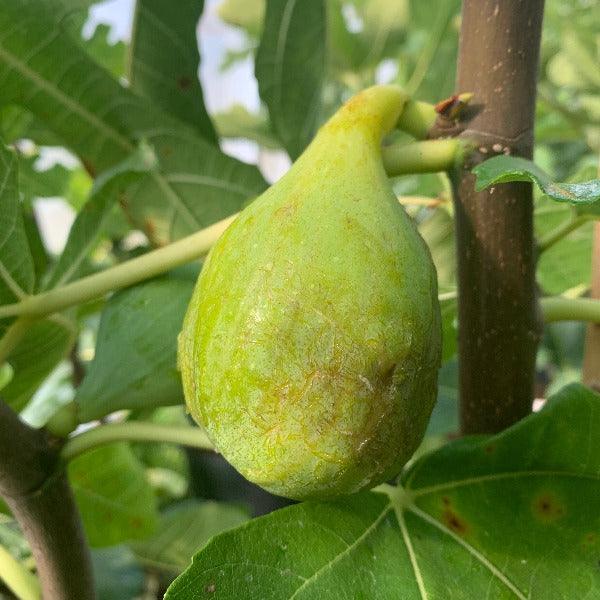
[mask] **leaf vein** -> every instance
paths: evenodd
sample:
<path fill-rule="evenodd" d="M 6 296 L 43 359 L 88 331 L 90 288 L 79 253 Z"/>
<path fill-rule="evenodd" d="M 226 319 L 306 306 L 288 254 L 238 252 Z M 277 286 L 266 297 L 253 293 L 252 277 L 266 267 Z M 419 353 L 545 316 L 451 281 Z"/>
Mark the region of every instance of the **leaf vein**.
<path fill-rule="evenodd" d="M 523 477 L 552 476 L 553 477 L 567 477 L 589 479 L 600 479 L 600 474 L 591 474 L 563 471 L 547 471 L 536 470 L 532 471 L 526 471 L 499 473 L 484 475 L 421 488 L 414 488 L 406 487 L 411 493 L 414 498 L 419 497 L 427 494 L 431 494 L 450 489 L 483 483 L 490 481 L 497 481 L 507 479 L 515 479 Z"/>
<path fill-rule="evenodd" d="M 319 569 L 310 577 L 306 579 L 300 587 L 299 586 L 288 600 L 292 600 L 297 597 L 299 593 L 313 583 L 325 572 L 349 554 L 365 540 L 380 524 L 392 509 L 392 505 L 390 502 L 375 520 L 356 540 L 340 553 L 336 555 L 333 559 L 324 565 Z"/>
<path fill-rule="evenodd" d="M 462 538 L 424 511 L 413 505 L 407 508 L 414 514 L 429 524 L 433 526 L 450 537 L 456 542 L 469 552 L 470 555 L 484 566 L 500 581 L 509 589 L 512 591 L 519 600 L 527 600 L 527 596 L 493 563 L 484 555 Z"/>

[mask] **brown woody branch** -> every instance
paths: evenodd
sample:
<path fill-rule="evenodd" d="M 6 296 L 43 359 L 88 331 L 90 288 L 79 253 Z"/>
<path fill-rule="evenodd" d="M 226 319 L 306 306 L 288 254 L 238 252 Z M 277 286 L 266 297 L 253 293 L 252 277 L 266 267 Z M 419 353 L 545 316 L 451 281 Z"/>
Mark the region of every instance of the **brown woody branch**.
<path fill-rule="evenodd" d="M 18 417 L 4 402 L 0 401 L 0 494 L 5 500 L 22 529 L 32 549 L 41 583 L 44 599 L 49 600 L 93 600 L 95 596 L 90 556 L 76 505 L 64 470 L 59 468 L 58 455 L 60 442 L 51 438 L 44 430 L 36 430 L 23 423 Z"/>

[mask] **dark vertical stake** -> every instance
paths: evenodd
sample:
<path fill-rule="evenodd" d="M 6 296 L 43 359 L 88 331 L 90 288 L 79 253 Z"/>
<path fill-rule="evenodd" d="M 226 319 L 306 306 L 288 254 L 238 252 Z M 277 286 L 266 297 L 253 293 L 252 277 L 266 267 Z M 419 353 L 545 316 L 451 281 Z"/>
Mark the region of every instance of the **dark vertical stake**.
<path fill-rule="evenodd" d="M 466 128 L 461 135 L 475 140 L 479 149 L 461 171 L 454 174 L 459 284 L 459 317 L 461 425 L 463 433 L 495 432 L 510 425 L 527 414 L 532 405 L 535 359 L 539 335 L 536 310 L 532 193 L 530 183 L 505 184 L 477 193 L 473 189 L 474 179 L 469 170 L 478 162 L 500 153 L 532 157 L 535 99 L 544 0 L 464 0 L 462 15 L 457 83 L 457 91 L 474 93 L 472 114 L 467 116 Z"/>

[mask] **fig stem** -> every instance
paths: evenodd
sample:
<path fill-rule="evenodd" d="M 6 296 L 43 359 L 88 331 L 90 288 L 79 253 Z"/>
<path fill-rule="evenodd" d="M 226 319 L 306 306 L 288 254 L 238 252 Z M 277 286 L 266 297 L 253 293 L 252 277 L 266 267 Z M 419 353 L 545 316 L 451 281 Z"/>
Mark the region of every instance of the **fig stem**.
<path fill-rule="evenodd" d="M 2 546 L 0 546 L 0 578 L 15 595 L 20 600 L 39 600 L 41 597 L 41 592 L 39 582 L 35 576 L 23 565 L 18 561 Z"/>
<path fill-rule="evenodd" d="M 122 441 L 157 442 L 172 443 L 207 450 L 214 451 L 214 447 L 203 430 L 197 427 L 189 426 L 174 426 L 134 421 L 129 422 L 104 424 L 74 436 L 67 440 L 61 451 L 61 459 L 67 462 L 86 452 L 106 444 Z"/>
<path fill-rule="evenodd" d="M 588 298 L 545 297 L 540 300 L 540 304 L 544 322 L 548 323 L 556 321 L 584 321 L 600 323 L 600 300 Z"/>
<path fill-rule="evenodd" d="M 417 139 L 424 139 L 437 120 L 438 114 L 435 109 L 435 105 L 425 102 L 408 99 L 397 123 L 397 128 L 408 133 Z"/>
<path fill-rule="evenodd" d="M 469 143 L 457 138 L 447 139 L 429 140 L 400 145 L 396 144 L 383 148 L 382 153 L 384 168 L 387 174 L 392 177 L 409 173 L 432 173 L 446 171 L 453 168 L 457 162 L 461 161 Z"/>
<path fill-rule="evenodd" d="M 588 222 L 595 219 L 595 215 L 588 214 L 580 215 L 573 214 L 571 218 L 562 223 L 538 241 L 538 250 L 540 254 L 549 249 L 573 231 Z"/>
<path fill-rule="evenodd" d="M 169 270 L 198 258 L 208 252 L 212 246 L 237 215 L 233 215 L 180 240 L 100 272 L 37 295 L 29 296 L 17 303 L 0 306 L 0 319 L 12 316 L 25 316 L 31 318 L 40 318 L 97 298 L 109 292 L 126 287 L 161 274 Z M 406 144 L 388 146 L 382 150 L 384 167 L 390 176 L 412 173 L 433 172 L 448 170 L 461 160 L 468 142 L 456 139 L 414 142 Z"/>

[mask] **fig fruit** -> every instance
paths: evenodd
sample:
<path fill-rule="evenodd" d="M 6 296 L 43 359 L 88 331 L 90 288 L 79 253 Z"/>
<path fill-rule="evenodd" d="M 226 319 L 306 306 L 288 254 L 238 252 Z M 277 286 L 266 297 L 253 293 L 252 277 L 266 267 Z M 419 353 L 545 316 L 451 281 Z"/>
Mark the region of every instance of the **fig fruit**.
<path fill-rule="evenodd" d="M 434 403 L 441 348 L 441 329 L 435 269 L 425 243 L 395 197 L 382 164 L 381 139 L 396 125 L 407 98 L 396 86 L 374 86 L 351 98 L 321 129 L 287 174 L 239 214 L 212 249 L 197 283 L 179 339 L 179 361 L 188 408 L 222 454 L 243 476 L 273 493 L 295 499 L 328 498 L 372 487 L 398 474 L 421 440 Z"/>

